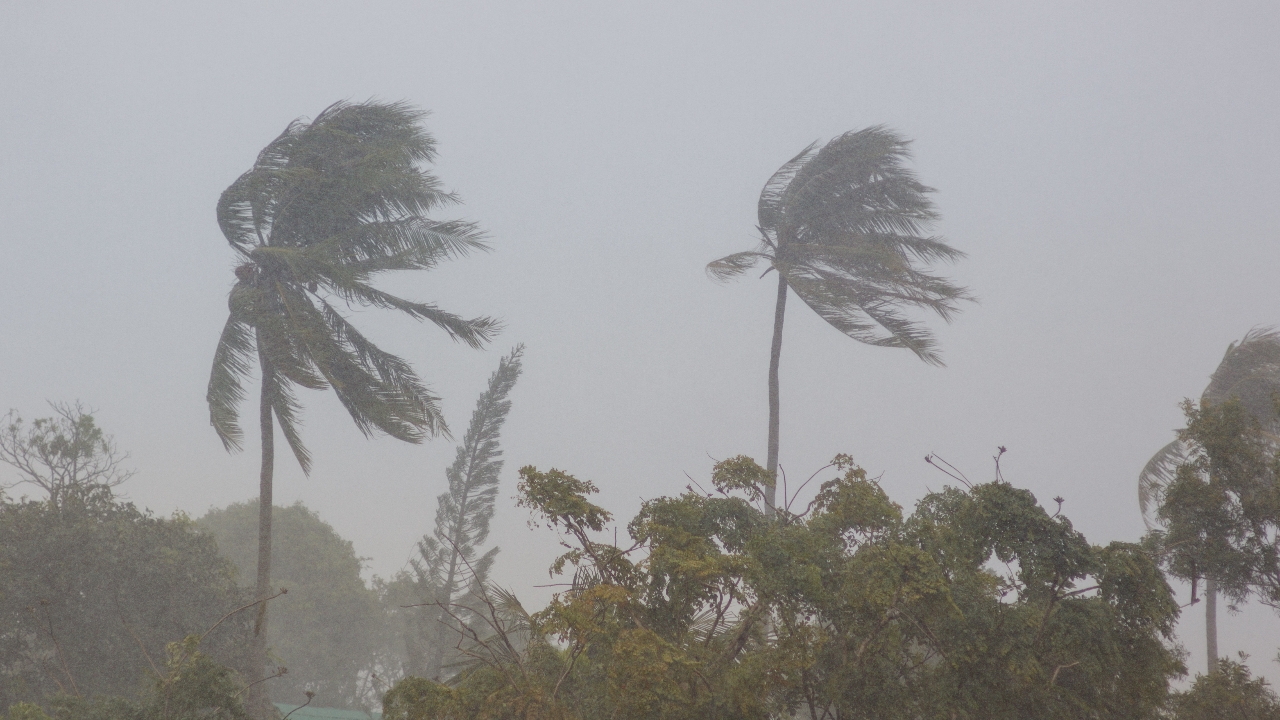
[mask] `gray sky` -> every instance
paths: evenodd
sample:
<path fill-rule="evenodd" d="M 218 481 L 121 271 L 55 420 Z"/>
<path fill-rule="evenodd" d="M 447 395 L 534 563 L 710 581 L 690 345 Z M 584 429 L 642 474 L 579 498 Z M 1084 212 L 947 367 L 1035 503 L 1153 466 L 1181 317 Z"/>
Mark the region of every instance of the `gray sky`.
<path fill-rule="evenodd" d="M 433 111 L 427 124 L 440 143 L 439 175 L 467 201 L 450 214 L 479 221 L 491 234 L 494 253 L 388 281 L 385 286 L 464 314 L 498 314 L 509 328 L 487 352 L 453 345 L 436 329 L 368 312 L 355 317 L 386 348 L 406 355 L 440 394 L 458 435 L 499 356 L 518 341 L 529 347 L 504 440 L 508 467 L 492 538 L 503 547 L 496 574 L 530 599 L 556 544 L 509 503 L 518 466 L 557 467 L 600 484 L 603 502 L 625 523 L 643 498 L 677 492 L 724 456 L 764 453 L 772 283 L 751 278 L 720 287 L 703 275 L 706 261 L 753 244 L 756 195 L 772 171 L 811 141 L 882 122 L 915 139 L 915 169 L 937 192 L 941 233 L 971 256 L 952 271 L 982 299 L 939 332 L 948 368 L 927 367 L 905 351 L 861 347 L 791 303 L 782 366 L 782 466 L 802 479 L 838 452 L 850 452 L 904 506 L 947 480 L 921 460 L 934 450 L 977 479 L 989 479 L 995 446 L 1006 445 L 1005 477 L 1042 498 L 1066 497 L 1065 511 L 1094 543 L 1140 536 L 1135 474 L 1181 423 L 1179 400 L 1198 395 L 1229 342 L 1256 325 L 1280 322 L 1280 211 L 1279 48 L 1280 6 L 1273 3 L 665 3 L 222 3 L 8 3 L 0 30 L 0 338 L 0 404 L 38 417 L 46 400 L 85 400 L 141 471 L 124 489 L 139 505 L 194 514 L 256 495 L 256 443 L 229 457 L 209 426 L 203 391 L 232 280 L 233 256 L 213 220 L 217 196 L 290 121 L 341 99 L 406 100 Z M 385 575 L 401 567 L 432 518 L 454 443 L 440 439 L 422 447 L 362 437 L 331 395 L 308 394 L 304 434 L 316 457 L 311 478 L 279 456 L 276 498 L 313 507 Z M 1262 609 L 1220 618 L 1225 652 L 1243 649 L 1274 679 L 1280 622 Z M 1199 608 L 1181 623 L 1193 668 L 1203 667 Z"/>

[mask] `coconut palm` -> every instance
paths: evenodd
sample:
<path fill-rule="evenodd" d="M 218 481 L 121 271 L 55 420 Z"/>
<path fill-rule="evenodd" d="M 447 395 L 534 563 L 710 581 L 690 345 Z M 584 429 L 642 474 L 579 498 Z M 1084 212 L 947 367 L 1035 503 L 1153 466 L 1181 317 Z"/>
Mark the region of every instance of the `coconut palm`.
<path fill-rule="evenodd" d="M 815 142 L 785 164 L 765 184 L 758 203 L 759 245 L 753 250 L 732 254 L 708 264 L 707 271 L 715 280 L 729 280 L 765 260 L 778 277 L 769 377 L 768 475 L 776 486 L 779 443 L 779 364 L 788 287 L 826 322 L 855 340 L 877 346 L 907 348 L 928 364 L 942 365 L 933 334 L 903 310 L 925 308 L 949 322 L 962 300 L 971 299 L 967 290 L 921 267 L 933 261 L 956 261 L 965 255 L 926 231 L 938 217 L 928 196 L 932 189 L 920 183 L 906 166 L 909 141 L 882 125 L 840 135 L 818 150 Z M 772 513 L 777 487 L 770 487 L 765 502 Z"/>
<path fill-rule="evenodd" d="M 1272 435 L 1280 435 L 1280 417 L 1274 399 L 1280 390 L 1280 333 L 1271 328 L 1256 328 L 1251 330 L 1238 342 L 1231 342 L 1199 400 L 1202 406 L 1212 405 L 1236 398 L 1261 425 L 1264 430 Z M 1179 467 L 1190 461 L 1197 451 L 1179 431 L 1178 437 L 1155 453 L 1140 472 L 1138 480 L 1138 501 L 1143 518 L 1149 529 L 1156 529 L 1158 522 L 1157 512 L 1163 500 L 1165 489 L 1174 481 Z M 1218 664 L 1216 617 L 1217 584 L 1214 578 L 1206 576 L 1204 592 L 1206 604 L 1206 646 L 1209 672 L 1213 672 Z"/>
<path fill-rule="evenodd" d="M 480 230 L 470 222 L 429 220 L 427 212 L 457 201 L 422 165 L 435 159 L 435 141 L 420 124 L 424 114 L 403 103 L 338 103 L 325 109 L 309 123 L 296 120 L 260 153 L 255 164 L 223 192 L 216 210 L 219 226 L 239 258 L 229 302 L 230 312 L 215 353 L 207 398 L 213 427 L 228 450 L 240 450 L 244 438 L 237 418 L 246 380 L 256 359 L 260 375 L 259 416 L 262 452 L 256 593 L 261 602 L 255 626 L 255 652 L 265 668 L 267 597 L 271 594 L 270 565 L 274 421 L 304 471 L 309 473 L 311 458 L 299 435 L 297 387 L 319 390 L 331 387 L 359 429 L 367 436 L 379 431 L 411 443 L 448 431 L 437 400 L 406 361 L 377 347 L 346 320 L 341 305 L 393 309 L 437 325 L 451 337 L 478 349 L 498 330 L 492 318 L 464 319 L 430 304 L 409 301 L 375 288 L 370 282 L 379 272 L 430 268 L 443 260 L 485 248 Z M 266 703 L 259 683 L 256 704 Z"/>

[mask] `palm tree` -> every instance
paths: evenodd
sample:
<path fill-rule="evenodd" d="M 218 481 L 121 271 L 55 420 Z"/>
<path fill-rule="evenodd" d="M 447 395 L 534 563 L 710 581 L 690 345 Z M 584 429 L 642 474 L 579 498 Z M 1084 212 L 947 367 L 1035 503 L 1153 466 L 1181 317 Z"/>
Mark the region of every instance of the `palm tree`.
<path fill-rule="evenodd" d="M 1280 434 L 1280 417 L 1274 399 L 1280 388 L 1280 333 L 1271 328 L 1256 328 L 1251 330 L 1238 342 L 1231 343 L 1201 396 L 1201 406 L 1213 405 L 1236 397 L 1270 435 Z M 1189 461 L 1197 451 L 1179 433 L 1178 437 L 1155 453 L 1140 472 L 1138 480 L 1138 500 L 1143 519 L 1149 529 L 1155 529 L 1157 522 L 1156 514 L 1163 500 L 1165 490 L 1175 478 L 1179 467 Z M 1217 581 L 1212 577 L 1206 577 L 1204 593 L 1206 604 L 1206 645 L 1208 673 L 1217 669 L 1219 659 L 1216 620 Z"/>
<path fill-rule="evenodd" d="M 779 443 L 779 364 L 788 287 L 826 322 L 855 340 L 877 346 L 907 348 L 928 364 L 943 365 L 930 330 L 902 312 L 907 308 L 926 308 L 948 322 L 958 310 L 959 301 L 971 299 L 968 291 L 920 267 L 932 261 L 955 261 L 965 256 L 940 238 L 924 234 L 938 217 L 928 196 L 932 189 L 920 183 L 903 163 L 909 156 L 909 141 L 882 125 L 837 136 L 820 149 L 813 143 L 775 172 L 763 188 L 758 204 L 760 243 L 754 250 L 732 254 L 707 265 L 708 274 L 721 281 L 736 277 L 763 260 L 778 277 L 769 373 L 769 416 L 767 472 L 776 487 Z M 769 487 L 766 504 L 772 513 L 777 488 Z"/>
<path fill-rule="evenodd" d="M 338 103 L 325 109 L 309 123 L 295 120 L 259 154 L 256 163 L 222 194 L 217 207 L 218 224 L 240 260 L 228 302 L 230 312 L 215 353 L 207 397 L 213 427 L 228 450 L 241 450 L 243 438 L 237 412 L 256 355 L 261 380 L 259 410 L 262 455 L 256 592 L 259 604 L 254 638 L 256 659 L 265 669 L 267 601 L 271 594 L 270 567 L 274 419 L 304 472 L 310 471 L 310 456 L 298 433 L 296 388 L 332 389 L 366 437 L 378 431 L 414 444 L 447 431 L 437 400 L 406 361 L 377 347 L 353 327 L 335 305 L 354 305 L 398 310 L 414 318 L 431 321 L 453 338 L 479 349 L 499 328 L 492 318 L 464 319 L 430 304 L 409 301 L 375 288 L 370 282 L 378 272 L 431 268 L 443 260 L 487 247 L 477 226 L 469 222 L 428 220 L 427 212 L 458 201 L 422 165 L 436 158 L 435 141 L 419 123 L 425 114 L 403 103 Z M 265 686 L 257 684 L 251 706 L 266 707 Z"/>

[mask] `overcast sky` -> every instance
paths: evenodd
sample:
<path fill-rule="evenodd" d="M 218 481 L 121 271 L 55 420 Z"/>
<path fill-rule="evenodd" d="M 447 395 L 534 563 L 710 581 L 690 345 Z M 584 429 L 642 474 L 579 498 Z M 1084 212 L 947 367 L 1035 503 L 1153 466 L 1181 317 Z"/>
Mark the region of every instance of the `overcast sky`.
<path fill-rule="evenodd" d="M 1046 502 L 1060 494 L 1071 519 L 1095 544 L 1142 535 L 1134 481 L 1145 460 L 1181 426 L 1180 399 L 1199 394 L 1228 344 L 1255 325 L 1279 322 L 1280 47 L 1277 3 L 900 3 L 551 3 L 223 3 L 6 3 L 0 40 L 0 406 L 46 415 L 45 400 L 81 400 L 92 407 L 140 472 L 123 490 L 158 513 L 203 511 L 257 495 L 257 443 L 228 456 L 209 427 L 204 395 L 213 350 L 225 317 L 234 257 L 213 220 L 217 197 L 288 123 L 342 99 L 405 100 L 432 112 L 426 124 L 439 142 L 438 174 L 466 203 L 441 215 L 476 220 L 490 233 L 493 253 L 387 280 L 386 287 L 466 315 L 497 314 L 508 328 L 487 352 L 452 344 L 438 329 L 368 311 L 352 315 L 384 347 L 408 357 L 439 394 L 458 436 L 499 357 L 518 341 L 528 350 L 503 440 L 507 463 L 492 540 L 502 546 L 496 576 L 536 600 L 555 541 L 510 502 L 519 466 L 557 467 L 596 482 L 623 525 L 643 499 L 680 491 L 724 456 L 765 454 L 766 380 L 774 284 L 769 280 L 716 285 L 702 271 L 707 261 L 754 244 L 755 200 L 769 174 L 808 143 L 881 122 L 914 139 L 914 165 L 944 216 L 937 230 L 970 257 L 948 271 L 981 298 L 950 326 L 937 326 L 948 367 L 928 367 L 907 352 L 858 345 L 791 303 L 782 358 L 782 464 L 790 478 L 806 477 L 840 451 L 852 454 L 904 506 L 948 480 L 922 461 L 935 451 L 977 480 L 990 478 L 995 447 L 1006 445 L 1005 477 Z M 364 440 L 332 395 L 307 394 L 304 435 L 316 458 L 310 478 L 278 454 L 276 500 L 305 502 L 353 543 L 378 575 L 395 573 L 430 526 L 454 444 Z M 1276 678 L 1280 621 L 1263 609 L 1219 618 L 1224 654 L 1247 649 L 1256 668 Z M 1180 625 L 1193 669 L 1203 666 L 1202 615 L 1196 608 Z"/>

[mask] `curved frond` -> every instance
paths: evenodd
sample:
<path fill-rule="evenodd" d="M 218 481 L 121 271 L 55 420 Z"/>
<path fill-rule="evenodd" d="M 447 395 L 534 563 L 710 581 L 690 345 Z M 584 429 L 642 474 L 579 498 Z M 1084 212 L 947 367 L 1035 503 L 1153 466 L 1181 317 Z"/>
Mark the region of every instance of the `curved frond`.
<path fill-rule="evenodd" d="M 745 251 L 732 254 L 713 261 L 706 266 L 706 272 L 712 278 L 718 281 L 724 282 L 735 278 L 753 267 L 762 259 L 769 260 L 769 255 L 756 251 Z"/>
<path fill-rule="evenodd" d="M 253 330 L 244 320 L 233 313 L 228 319 L 221 334 L 215 353 L 206 397 L 210 412 L 210 421 L 226 450 L 242 450 L 243 434 L 238 421 L 239 404 L 246 398 L 242 381 L 250 373 L 255 349 Z"/>
<path fill-rule="evenodd" d="M 501 323 L 496 319 L 484 316 L 468 320 L 449 312 L 441 310 L 433 304 L 412 302 L 398 297 L 364 284 L 354 284 L 341 288 L 335 288 L 344 299 L 363 303 L 386 309 L 394 309 L 405 313 L 416 319 L 430 321 L 442 329 L 455 341 L 461 341 L 474 348 L 480 348 L 494 337 L 501 329 Z"/>
<path fill-rule="evenodd" d="M 814 142 L 784 164 L 771 176 L 762 189 L 758 203 L 758 223 L 763 233 L 772 232 L 782 224 L 784 211 L 783 198 L 785 193 L 797 174 L 814 155 L 818 142 Z"/>
<path fill-rule="evenodd" d="M 1143 519 L 1148 529 L 1155 529 L 1155 516 L 1164 496 L 1164 491 L 1175 479 L 1178 468 L 1189 460 L 1190 450 L 1182 440 L 1178 439 L 1171 442 L 1155 453 L 1140 472 L 1138 480 L 1138 500 Z"/>
<path fill-rule="evenodd" d="M 302 408 L 293 391 L 291 382 L 280 374 L 268 363 L 263 363 L 264 367 L 263 390 L 267 395 L 274 415 L 280 427 L 282 434 L 304 473 L 308 476 L 311 468 L 311 454 L 302 441 L 298 429 L 300 422 L 297 417 Z"/>

